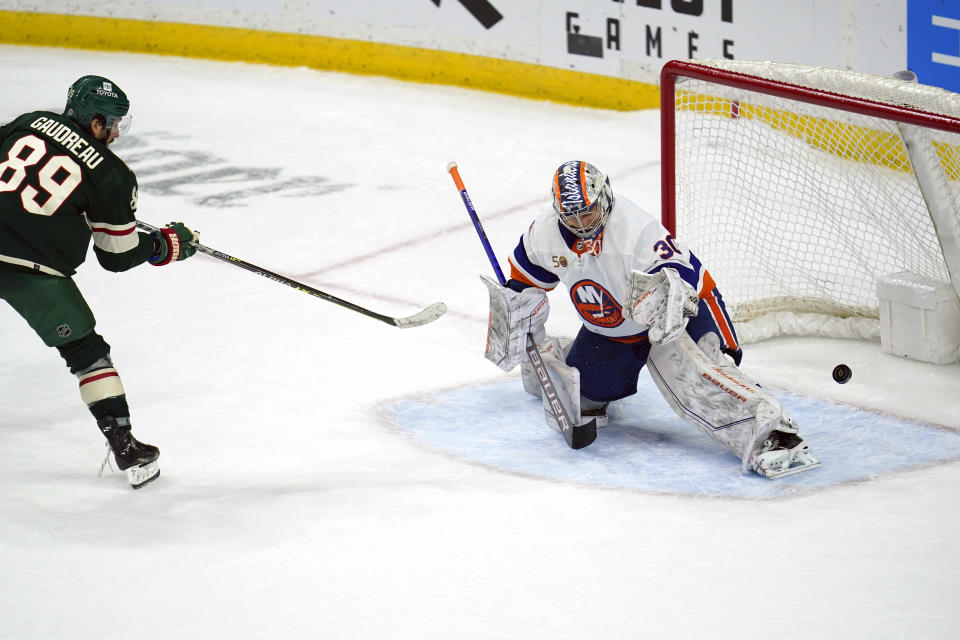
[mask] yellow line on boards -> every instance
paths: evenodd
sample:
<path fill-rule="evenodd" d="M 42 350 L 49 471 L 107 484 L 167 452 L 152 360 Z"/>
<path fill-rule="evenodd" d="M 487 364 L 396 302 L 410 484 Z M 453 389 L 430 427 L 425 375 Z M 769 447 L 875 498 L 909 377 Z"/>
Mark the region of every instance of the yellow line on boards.
<path fill-rule="evenodd" d="M 410 81 L 457 86 L 581 106 L 620 110 L 655 108 L 659 107 L 659 88 L 655 85 L 595 74 L 487 57 L 364 41 L 237 28 L 86 16 L 0 11 L 0 43 L 141 53 L 315 68 L 360 74 L 379 75 Z"/>

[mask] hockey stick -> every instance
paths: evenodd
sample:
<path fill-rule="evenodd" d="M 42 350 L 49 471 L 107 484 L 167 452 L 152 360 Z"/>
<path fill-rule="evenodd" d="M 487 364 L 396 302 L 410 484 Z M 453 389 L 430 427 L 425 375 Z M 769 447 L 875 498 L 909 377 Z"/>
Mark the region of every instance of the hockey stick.
<path fill-rule="evenodd" d="M 581 449 L 592 443 L 596 437 L 596 418 L 583 425 L 577 425 L 572 422 L 566 408 L 563 404 L 534 341 L 532 334 L 528 333 L 526 337 L 526 345 L 525 350 L 535 371 L 544 396 L 547 400 L 561 429 L 561 433 L 569 447 L 573 449 Z M 447 166 L 476 230 L 499 282 L 503 286 L 507 286 L 507 282 L 494 253 L 458 171 L 457 164 L 451 161 Z"/>
<path fill-rule="evenodd" d="M 408 328 L 421 326 L 436 320 L 444 314 L 447 309 L 444 303 L 440 302 L 431 305 L 416 314 L 406 317 L 392 317 L 375 312 L 312 287 L 196 242 L 189 243 L 200 252 L 217 259 L 242 268 L 246 270 L 346 308 L 361 314 L 400 328 Z M 159 231 L 159 228 L 137 220 L 137 227 L 147 231 Z"/>

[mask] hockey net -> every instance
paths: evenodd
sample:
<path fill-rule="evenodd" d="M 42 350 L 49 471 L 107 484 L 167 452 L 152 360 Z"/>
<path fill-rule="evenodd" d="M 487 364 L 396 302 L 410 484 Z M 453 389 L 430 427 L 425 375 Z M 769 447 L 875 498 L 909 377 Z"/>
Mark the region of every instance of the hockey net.
<path fill-rule="evenodd" d="M 878 282 L 885 275 L 907 271 L 960 286 L 960 95 L 900 79 L 823 68 L 779 63 L 703 60 L 667 63 L 661 75 L 663 225 L 688 243 L 718 284 L 744 343 L 784 334 L 879 339 Z"/>

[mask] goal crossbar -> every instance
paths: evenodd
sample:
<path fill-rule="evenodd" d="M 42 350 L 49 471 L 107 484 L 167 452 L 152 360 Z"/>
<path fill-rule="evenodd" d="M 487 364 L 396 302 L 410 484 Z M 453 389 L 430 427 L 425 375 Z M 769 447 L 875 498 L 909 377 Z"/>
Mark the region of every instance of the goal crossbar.
<path fill-rule="evenodd" d="M 870 116 L 878 116 L 894 121 L 956 133 L 960 132 L 960 119 L 905 106 L 897 106 L 877 101 L 814 89 L 784 82 L 741 73 L 728 71 L 680 60 L 670 60 L 662 68 L 660 78 L 661 100 L 660 108 L 661 122 L 662 195 L 663 223 L 671 232 L 675 232 L 675 218 L 676 202 L 674 182 L 675 153 L 674 149 L 675 129 L 675 100 L 677 81 L 681 78 L 693 78 L 735 88 L 748 89 L 761 93 Z"/>

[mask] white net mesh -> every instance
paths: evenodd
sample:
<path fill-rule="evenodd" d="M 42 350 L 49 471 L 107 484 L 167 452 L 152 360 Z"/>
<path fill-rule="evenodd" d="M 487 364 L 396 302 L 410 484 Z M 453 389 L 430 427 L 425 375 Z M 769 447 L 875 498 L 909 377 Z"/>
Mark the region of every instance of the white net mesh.
<path fill-rule="evenodd" d="M 676 233 L 690 244 L 717 281 L 735 321 L 739 323 L 777 312 L 814 313 L 843 318 L 874 318 L 878 317 L 877 282 L 883 275 L 907 271 L 949 282 L 950 276 L 938 238 L 895 121 L 690 78 L 678 78 L 675 94 Z M 789 83 L 843 96 L 850 96 L 952 117 L 960 116 L 960 96 L 943 90 L 885 77 L 795 65 L 733 61 L 696 61 L 702 65 Z M 921 136 L 938 158 L 940 191 L 955 219 L 960 215 L 960 134 L 921 127 Z"/>

